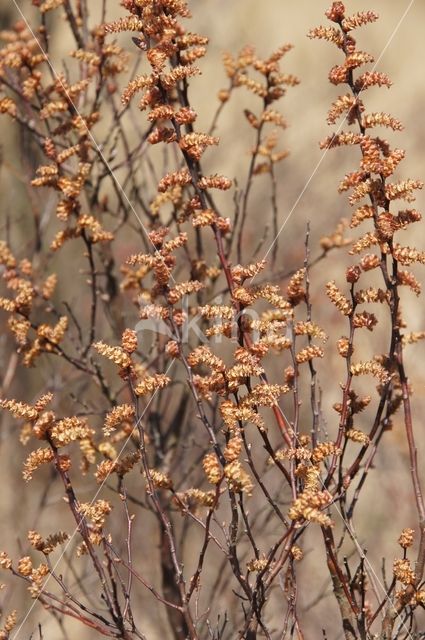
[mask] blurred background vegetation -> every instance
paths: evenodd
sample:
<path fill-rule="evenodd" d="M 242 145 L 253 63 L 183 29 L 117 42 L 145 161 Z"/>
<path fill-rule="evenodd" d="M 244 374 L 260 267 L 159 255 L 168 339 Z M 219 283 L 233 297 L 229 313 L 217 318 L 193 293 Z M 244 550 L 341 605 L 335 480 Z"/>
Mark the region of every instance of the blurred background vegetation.
<path fill-rule="evenodd" d="M 284 71 L 297 75 L 302 82 L 280 102 L 280 108 L 288 122 L 288 129 L 282 134 L 281 145 L 291 153 L 277 168 L 279 220 L 282 230 L 279 240 L 276 269 L 283 273 L 301 267 L 304 257 L 304 239 L 307 222 L 311 225 L 310 247 L 312 259 L 320 254 L 319 238 L 331 232 L 342 217 L 351 217 L 346 195 L 337 195 L 337 185 L 345 173 L 357 166 L 356 149 L 337 149 L 324 154 L 317 143 L 333 131 L 326 123 L 327 110 L 338 92 L 326 79 L 330 68 L 339 62 L 337 50 L 326 43 L 308 40 L 307 29 L 322 23 L 327 3 L 310 0 L 291 2 L 279 0 L 197 0 L 190 3 L 193 14 L 191 29 L 210 37 L 209 54 L 200 63 L 202 75 L 191 82 L 190 97 L 199 115 L 199 130 L 208 128 L 219 104 L 217 93 L 228 85 L 222 64 L 223 50 L 235 54 L 247 43 L 255 46 L 260 56 L 266 56 L 284 42 L 294 43 L 295 49 L 284 58 Z M 393 145 L 406 149 L 407 157 L 400 167 L 400 176 L 425 179 L 425 128 L 423 124 L 425 101 L 423 62 L 425 58 L 425 3 L 410 3 L 393 0 L 375 0 L 370 6 L 351 1 L 349 10 L 372 9 L 380 13 L 380 21 L 356 32 L 362 49 L 380 58 L 377 69 L 388 73 L 394 84 L 391 89 L 369 90 L 366 100 L 370 110 L 386 110 L 406 124 L 402 134 L 389 134 Z M 389 432 L 374 463 L 381 473 L 371 471 L 356 521 L 359 543 L 366 528 L 376 533 L 367 555 L 378 576 L 381 576 L 381 556 L 396 557 L 400 524 L 414 527 L 415 518 L 402 420 Z M 26 450 L 17 447 L 16 424 L 5 414 L 1 418 L 1 547 L 18 552 L 26 542 L 20 533 L 40 525 L 40 519 L 55 529 L 63 488 L 46 484 L 46 474 L 41 473 L 28 492 L 20 473 Z M 30 139 L 4 115 L 1 119 L 0 214 L 1 237 L 10 238 L 18 256 L 25 255 L 25 246 L 33 241 L 33 210 L 42 214 L 55 203 L 29 186 L 40 158 Z M 322 407 L 331 434 L 335 428 L 335 414 L 330 407 L 340 398 L 336 381 L 343 376 L 343 366 L 333 344 L 346 329 L 324 294 L 324 282 L 337 276 L 342 281 L 348 257 L 336 251 L 319 263 L 312 273 L 313 315 L 333 338 L 327 349 L 335 352 L 334 366 L 318 367 L 323 396 Z M 219 171 L 243 184 L 255 138 L 242 112 L 253 100 L 240 88 L 220 115 L 217 132 L 221 139 L 220 146 L 207 154 L 210 172 Z M 330 605 L 328 639 L 340 638 L 332 632 L 332 615 L 338 615 L 332 599 L 319 600 L 314 607 L 316 597 L 331 590 L 323 568 L 322 548 L 313 527 L 307 535 L 306 560 L 300 566 L 300 579 L 315 586 L 300 595 L 300 612 L 304 614 L 306 638 L 319 638 L 323 611 Z M 2 394 L 31 402 L 42 391 L 43 383 L 54 374 L 48 361 L 43 369 L 25 370 L 13 361 L 13 346 L 1 317 L 0 366 L 4 375 Z M 425 345 L 419 344 L 407 349 L 406 362 L 414 393 L 414 422 L 423 461 L 425 452 L 425 375 L 424 371 Z M 244 257 L 248 262 L 263 230 L 265 211 L 270 209 L 269 180 L 268 175 L 256 177 L 245 236 Z M 60 275 L 60 290 L 75 299 L 85 277 L 71 246 L 64 249 L 55 267 Z M 64 56 L 74 47 L 58 11 L 47 17 L 51 24 L 51 61 L 59 72 Z M 136 524 L 137 551 L 147 576 L 155 580 L 155 563 L 149 564 L 149 536 L 154 534 L 152 517 Z M 151 599 L 146 595 L 139 605 L 149 640 L 168 637 L 167 621 L 153 613 Z M 58 624 L 39 608 L 35 608 L 19 637 L 27 639 L 40 621 L 46 640 L 62 637 Z M 402 305 L 411 330 L 425 329 L 423 299 L 406 292 Z M 22 586 L 16 585 L 6 598 L 5 608 L 16 607 L 22 612 L 31 605 Z M 20 16 L 12 0 L 5 0 L 0 6 L 0 28 L 8 29 Z M 423 225 L 413 226 L 411 244 L 425 249 Z M 36 13 L 28 1 L 18 4 L 31 25 Z M 118 3 L 109 3 L 107 20 L 123 15 Z M 222 208 L 223 215 L 233 216 L 233 199 L 226 195 Z M 135 247 L 130 241 L 119 249 L 122 259 Z M 98 20 L 99 6 L 91 2 L 93 24 Z M 274 621 L 278 627 L 281 614 L 277 595 Z M 377 351 L 365 335 L 364 352 Z M 419 192 L 417 209 L 424 210 L 424 193 Z M 77 628 L 80 638 L 91 638 L 94 634 Z M 88 572 L 84 584 L 89 592 L 92 576 Z M 259 257 L 270 244 L 270 235 Z"/>

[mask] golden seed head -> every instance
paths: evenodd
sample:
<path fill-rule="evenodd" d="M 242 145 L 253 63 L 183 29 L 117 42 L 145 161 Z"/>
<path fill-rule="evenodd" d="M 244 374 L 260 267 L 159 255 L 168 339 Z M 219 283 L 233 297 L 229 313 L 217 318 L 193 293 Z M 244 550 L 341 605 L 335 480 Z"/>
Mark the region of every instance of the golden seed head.
<path fill-rule="evenodd" d="M 303 552 L 301 548 L 299 546 L 295 545 L 294 544 L 291 548 L 291 554 L 293 558 L 297 561 L 298 561 L 302 560 L 303 556 Z"/>
<path fill-rule="evenodd" d="M 402 548 L 406 549 L 412 546 L 413 545 L 414 537 L 414 530 L 410 528 L 406 528 L 404 529 L 403 529 L 398 539 L 398 543 Z"/>
<path fill-rule="evenodd" d="M 394 577 L 398 580 L 405 585 L 410 585 L 414 584 L 416 576 L 410 565 L 410 561 L 407 559 L 396 559 L 393 564 L 393 569 Z"/>

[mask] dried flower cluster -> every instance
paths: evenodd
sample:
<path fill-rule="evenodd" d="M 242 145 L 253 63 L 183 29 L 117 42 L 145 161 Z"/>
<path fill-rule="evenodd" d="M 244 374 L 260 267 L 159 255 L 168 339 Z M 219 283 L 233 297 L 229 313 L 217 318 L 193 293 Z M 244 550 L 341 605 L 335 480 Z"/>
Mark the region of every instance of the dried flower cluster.
<path fill-rule="evenodd" d="M 338 129 L 319 144 L 324 149 L 358 147 L 358 165 L 338 184 L 354 211 L 321 239 L 319 260 L 311 261 L 308 230 L 302 260 L 290 274 L 271 276 L 279 254 L 279 164 L 289 153 L 279 145 L 287 123 L 277 104 L 300 80 L 281 68 L 292 45 L 285 44 L 263 59 L 251 45 L 223 58 L 228 87 L 219 91 L 217 111 L 210 127 L 199 128 L 189 89 L 201 71 L 209 39 L 186 28 L 191 13 L 185 0 L 122 0 L 119 18 L 107 22 L 104 2 L 100 24 L 93 24 L 86 1 L 36 0 L 40 26 L 30 29 L 24 20 L 0 34 L 0 112 L 30 138 L 33 148 L 28 181 L 34 204 L 34 238 L 20 245 L 6 223 L 5 240 L 0 241 L 0 267 L 3 284 L 0 307 L 15 342 L 2 388 L 0 407 L 21 423 L 23 478 L 35 494 L 46 483 L 40 506 L 50 506 L 50 486 L 60 486 L 64 499 L 54 508 L 62 522 L 50 532 L 43 512 L 20 544 L 16 561 L 5 552 L 0 553 L 0 568 L 24 582 L 31 597 L 44 606 L 65 630 L 68 616 L 100 635 L 127 640 L 148 638 L 153 623 L 177 640 L 310 636 L 303 629 L 306 602 L 326 603 L 321 628 L 331 624 L 335 637 L 391 640 L 418 626 L 417 611 L 425 605 L 425 512 L 411 411 L 412 388 L 405 369 L 403 349 L 424 339 L 425 331 L 407 331 L 400 300 L 404 288 L 419 296 L 422 287 L 411 267 L 425 262 L 425 251 L 400 243 L 400 234 L 422 218 L 410 205 L 422 181 L 395 176 L 405 153 L 374 133 L 377 127 L 399 133 L 403 125 L 393 114 L 369 110 L 366 98 L 370 89 L 392 86 L 386 74 L 375 70 L 373 56 L 357 47 L 355 31 L 379 19 L 370 9 L 348 15 L 343 2 L 333 2 L 326 14 L 330 24 L 313 28 L 308 36 L 335 44 L 341 60 L 328 73 L 331 84 L 341 89 L 328 110 L 327 124 Z M 394 423 L 405 429 L 418 532 L 400 523 L 399 558 L 392 557 L 393 579 L 381 594 L 356 529 L 357 505 L 387 436 Z M 230 144 L 216 135 L 220 114 L 239 89 L 249 92 L 241 123 L 253 137 L 243 185 L 208 166 L 215 146 Z M 324 546 L 317 555 L 341 616 L 329 621 L 327 593 L 305 583 L 309 565 L 310 531 Z M 62 15 L 75 44 L 61 72 L 50 65 L 50 19 Z M 336 248 L 349 262 L 317 294 L 312 295 L 313 266 Z M 265 179 L 271 203 L 253 256 L 245 256 L 251 218 L 257 228 L 262 211 L 254 210 L 253 192 Z M 14 388 L 14 374 L 21 363 L 42 372 L 36 379 L 38 400 Z M 4 616 L 0 638 L 9 638 L 26 612 L 16 609 Z M 139 593 L 166 609 L 164 620 L 139 603 Z M 263 259 L 260 253 L 270 232 L 275 239 Z M 335 412 L 327 419 L 325 408 L 331 396 Z M 69 562 L 70 571 L 59 569 L 59 562 Z"/>

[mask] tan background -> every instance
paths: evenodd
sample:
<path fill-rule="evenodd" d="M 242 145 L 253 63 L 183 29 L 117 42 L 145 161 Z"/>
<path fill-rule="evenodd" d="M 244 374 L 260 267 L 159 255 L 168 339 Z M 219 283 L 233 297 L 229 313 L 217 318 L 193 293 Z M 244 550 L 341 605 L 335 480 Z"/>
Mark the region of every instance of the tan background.
<path fill-rule="evenodd" d="M 199 113 L 200 128 L 209 125 L 217 104 L 215 97 L 218 90 L 227 85 L 221 63 L 221 51 L 226 50 L 236 53 L 246 42 L 256 45 L 259 55 L 266 56 L 283 42 L 293 42 L 296 48 L 284 60 L 284 70 L 300 76 L 301 86 L 290 90 L 280 105 L 290 125 L 281 140 L 291 154 L 278 171 L 280 222 L 285 220 L 305 187 L 305 192 L 286 223 L 279 242 L 278 267 L 285 270 L 300 266 L 303 258 L 303 237 L 307 221 L 311 221 L 312 233 L 311 247 L 313 257 L 317 255 L 319 235 L 331 231 L 340 217 L 351 215 L 346 197 L 337 195 L 337 185 L 344 172 L 356 168 L 356 150 L 336 150 L 323 156 L 317 142 L 332 131 L 326 124 L 326 112 L 338 90 L 327 82 L 328 69 L 339 61 L 339 52 L 328 43 L 308 40 L 305 35 L 309 27 L 324 23 L 325 2 L 276 0 L 200 0 L 191 2 L 194 18 L 191 29 L 208 35 L 211 41 L 208 58 L 200 62 L 203 76 L 192 83 L 191 98 Z M 425 4 L 416 0 L 387 48 L 388 43 L 408 5 L 406 1 L 375 0 L 372 6 L 353 1 L 348 5 L 350 10 L 375 9 L 382 15 L 378 23 L 357 31 L 361 48 L 378 56 L 385 50 L 377 69 L 387 71 L 394 82 L 392 90 L 371 90 L 365 98 L 370 110 L 387 110 L 406 124 L 405 132 L 388 136 L 394 144 L 408 150 L 400 172 L 404 177 L 425 178 L 424 143 L 425 86 L 423 68 L 425 57 Z M 362 545 L 367 530 L 369 559 L 380 580 L 381 557 L 387 554 L 390 562 L 398 554 L 396 540 L 402 526 L 415 526 L 415 520 L 402 423 L 398 420 L 376 459 L 376 472 L 372 471 L 356 519 L 359 540 Z M 16 551 L 23 543 L 18 533 L 36 525 L 39 501 L 23 485 L 20 467 L 23 455 L 9 435 L 17 429 L 6 417 L 3 421 L 1 470 L 1 546 Z M 241 112 L 246 100 L 245 90 L 240 90 L 233 103 L 225 107 L 218 131 L 223 141 L 217 151 L 209 151 L 209 166 L 231 177 L 245 175 L 252 134 Z M 17 134 L 2 117 L 3 156 L 5 160 L 0 176 L 1 194 L 0 215 L 5 221 L 5 213 L 12 211 L 12 219 L 19 223 L 27 205 L 26 187 L 18 178 L 22 155 Z M 300 610 L 307 609 L 324 584 L 321 537 L 310 531 L 305 561 L 300 567 L 301 585 Z M 333 330 L 340 318 L 333 314 L 323 293 L 323 284 L 336 274 L 343 283 L 342 255 L 331 256 L 315 270 L 313 277 L 316 312 L 326 330 Z M 421 451 L 425 455 L 424 418 L 425 405 L 424 346 L 420 345 L 408 351 L 408 367 L 415 391 L 415 426 Z M 332 617 L 338 615 L 331 599 L 304 613 L 306 640 L 321 638 L 320 626 L 325 618 L 329 640 L 338 640 L 342 637 L 332 630 Z M 258 238 L 258 227 L 268 206 L 266 178 L 259 177 L 250 208 L 246 258 Z M 336 418 L 330 407 L 338 398 L 339 391 L 335 383 L 343 374 L 342 365 L 335 356 L 335 369 L 320 370 L 324 409 L 331 433 L 335 431 Z M 143 599 L 140 611 L 146 614 L 145 628 L 149 640 L 165 639 L 168 633 L 165 621 L 159 622 L 151 600 Z M 28 638 L 38 621 L 42 622 L 45 640 L 61 638 L 59 628 L 46 612 L 36 609 L 18 639 Z M 405 298 L 405 314 L 412 329 L 424 329 L 423 301 L 408 293 Z M 147 577 L 155 571 L 146 559 L 153 528 L 145 520 L 139 524 L 141 557 Z M 16 393 L 30 401 L 25 389 L 39 393 L 39 381 L 24 372 L 14 383 Z M 58 485 L 49 497 L 44 519 L 54 528 L 62 493 Z M 70 49 L 59 20 L 56 24 L 54 37 L 55 65 L 60 66 L 61 55 Z M 22 590 L 16 588 L 5 608 L 16 605 L 23 614 L 29 599 L 21 600 Z M 0 12 L 4 27 L 15 18 L 17 11 L 4 0 Z M 425 235 L 422 224 L 411 232 L 411 243 L 425 249 Z M 275 595 L 274 620 L 278 628 L 281 617 L 279 590 Z M 9 337 L 0 336 L 0 358 L 7 353 Z M 94 634 L 78 629 L 79 638 L 93 638 Z M 224 203 L 232 216 L 233 206 L 230 196 Z M 369 350 L 369 336 L 365 336 L 364 353 Z M 424 202 L 423 192 L 417 202 L 419 210 Z M 31 7 L 23 5 L 26 16 L 32 13 Z M 85 585 L 90 589 L 92 579 L 89 574 Z M 111 14 L 121 15 L 117 7 Z"/>

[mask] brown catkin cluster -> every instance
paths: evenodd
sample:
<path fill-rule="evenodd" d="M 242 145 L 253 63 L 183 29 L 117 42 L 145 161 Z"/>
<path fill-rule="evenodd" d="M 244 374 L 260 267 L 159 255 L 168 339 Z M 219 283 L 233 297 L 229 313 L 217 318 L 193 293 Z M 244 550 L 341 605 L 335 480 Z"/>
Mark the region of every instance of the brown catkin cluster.
<path fill-rule="evenodd" d="M 332 132 L 319 143 L 323 152 L 345 153 L 355 161 L 336 179 L 320 173 L 325 192 L 346 195 L 339 221 L 319 220 L 323 236 L 316 242 L 314 225 L 294 244 L 284 211 L 293 176 L 283 138 L 290 123 L 295 145 L 308 136 L 305 103 L 288 118 L 281 111 L 282 99 L 301 81 L 286 69 L 290 43 L 262 55 L 251 45 L 223 54 L 223 71 L 208 65 L 209 37 L 194 31 L 206 9 L 184 0 L 122 0 L 118 8 L 108 1 L 33 0 L 32 24 L 23 19 L 0 33 L 0 116 L 11 123 L 22 148 L 15 154 L 5 147 L 2 175 L 26 189 L 7 210 L 0 238 L 0 310 L 10 339 L 1 340 L 1 410 L 19 423 L 19 430 L 3 428 L 5 450 L 26 449 L 10 459 L 23 461 L 21 479 L 6 470 L 1 482 L 14 484 L 13 508 L 29 529 L 13 531 L 19 550 L 0 553 L 0 566 L 7 580 L 0 639 L 21 633 L 46 639 L 50 629 L 37 611 L 37 629 L 22 597 L 8 590 L 15 580 L 24 584 L 35 607 L 44 606 L 68 638 L 85 625 L 90 635 L 130 640 L 159 635 L 175 640 L 293 638 L 330 637 L 394 640 L 420 634 L 425 598 L 425 510 L 414 420 L 421 410 L 411 407 L 418 384 L 409 378 L 405 350 L 418 354 L 425 335 L 406 296 L 422 292 L 417 267 L 425 263 L 425 251 L 404 233 L 422 220 L 412 203 L 423 182 L 399 174 L 406 154 L 391 142 L 403 129 L 390 96 L 381 111 L 378 95 L 392 84 L 363 42 L 378 16 L 370 7 L 350 13 L 340 0 L 326 10 L 326 24 L 311 28 L 308 36 L 332 44 L 336 56 L 329 74 L 330 106 L 324 117 Z M 391 556 L 386 524 L 389 517 L 398 522 L 400 557 Z M 208 123 L 209 107 L 198 114 L 192 89 L 197 83 L 216 110 Z M 373 563 L 378 551 L 393 571 L 381 581 Z M 209 96 L 213 73 L 225 80 L 217 96 Z M 376 506 L 382 532 L 362 516 Z M 227 19 L 217 6 L 212 13 L 223 32 Z M 205 25 L 220 46 L 212 20 Z M 221 123 L 226 111 L 233 126 Z"/>

